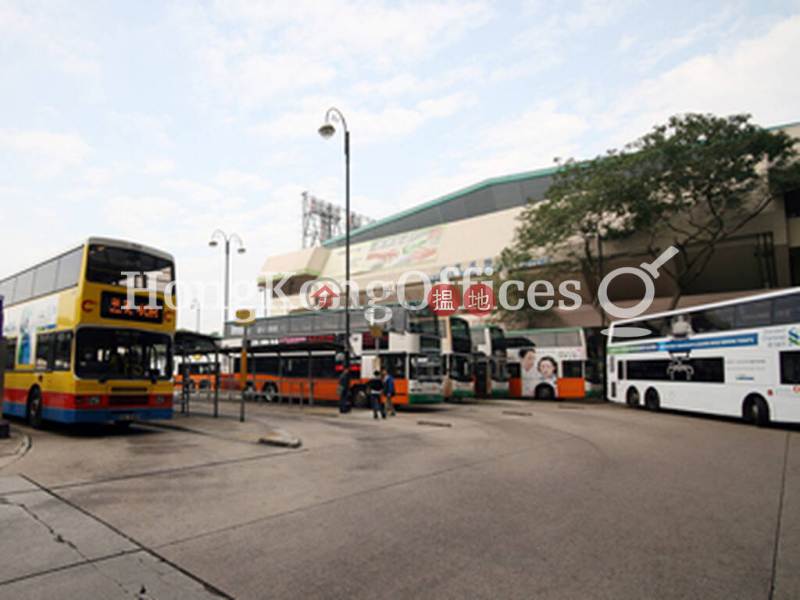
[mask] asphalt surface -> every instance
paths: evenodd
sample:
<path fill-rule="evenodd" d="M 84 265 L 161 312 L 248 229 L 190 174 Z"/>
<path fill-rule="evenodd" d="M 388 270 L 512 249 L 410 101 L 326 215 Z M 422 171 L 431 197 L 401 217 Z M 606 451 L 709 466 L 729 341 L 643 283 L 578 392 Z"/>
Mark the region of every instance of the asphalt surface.
<path fill-rule="evenodd" d="M 154 560 L 163 560 L 214 591 L 237 598 L 798 598 L 800 587 L 800 427 L 757 428 L 734 421 L 671 413 L 651 413 L 602 404 L 491 401 L 405 412 L 382 422 L 365 411 L 341 416 L 331 407 L 248 406 L 248 435 L 237 435 L 233 419 L 220 420 L 220 436 L 136 426 L 124 434 L 110 428 L 30 430 L 14 420 L 11 426 L 33 440 L 27 454 L 0 468 L 0 476 L 23 475 L 29 482 L 122 535 Z M 258 425 L 301 438 L 299 449 L 271 447 L 249 441 Z M 13 584 L 34 597 L 47 577 L 34 571 Z M 61 597 L 72 597 L 68 570 L 62 577 Z M 0 580 L 0 598 L 10 585 Z M 222 410 L 238 415 L 235 405 Z"/>

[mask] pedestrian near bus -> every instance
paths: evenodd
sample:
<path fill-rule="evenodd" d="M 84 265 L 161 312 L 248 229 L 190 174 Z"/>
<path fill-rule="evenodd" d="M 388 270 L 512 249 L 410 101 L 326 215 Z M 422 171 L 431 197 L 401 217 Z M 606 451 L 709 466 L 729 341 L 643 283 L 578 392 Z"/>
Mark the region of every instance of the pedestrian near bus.
<path fill-rule="evenodd" d="M 381 394 L 383 387 L 379 372 L 375 370 L 373 376 L 368 383 L 368 386 L 373 414 L 376 420 L 378 417 L 378 411 L 379 409 L 383 419 L 386 418 L 385 408 L 381 398 Z"/>
<path fill-rule="evenodd" d="M 386 411 L 391 416 L 395 416 L 396 414 L 395 408 L 393 402 L 393 397 L 395 394 L 395 390 L 394 379 L 387 369 L 383 369 L 383 394 L 385 399 Z"/>
<path fill-rule="evenodd" d="M 344 368 L 341 375 L 340 375 L 338 387 L 339 401 L 339 409 L 340 413 L 347 413 L 350 409 L 348 401 L 349 397 L 350 386 L 349 373 Z"/>

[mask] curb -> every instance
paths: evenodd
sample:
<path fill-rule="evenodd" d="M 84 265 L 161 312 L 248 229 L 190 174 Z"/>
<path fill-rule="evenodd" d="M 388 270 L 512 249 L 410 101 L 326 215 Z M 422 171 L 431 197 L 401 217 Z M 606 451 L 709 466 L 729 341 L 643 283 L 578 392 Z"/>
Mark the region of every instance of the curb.
<path fill-rule="evenodd" d="M 287 439 L 282 437 L 262 437 L 258 439 L 258 444 L 262 444 L 274 446 L 292 448 L 298 448 L 302 445 L 302 441 L 300 439 L 296 438 Z"/>
<path fill-rule="evenodd" d="M 0 452 L 0 468 L 4 468 L 25 455 L 30 449 L 32 445 L 31 438 L 26 434 L 12 429 L 8 440 L 12 440 L 18 437 L 19 439 L 16 444 L 13 451 L 5 452 Z"/>
<path fill-rule="evenodd" d="M 136 422 L 141 425 L 202 435 L 239 442 L 270 445 L 291 448 L 297 448 L 302 445 L 302 441 L 298 438 L 284 436 L 274 433 L 267 437 L 257 437 L 254 434 L 252 440 L 244 439 L 235 435 L 228 435 L 172 423 L 165 423 L 149 421 Z"/>
<path fill-rule="evenodd" d="M 440 427 L 452 427 L 452 424 L 449 422 L 434 421 L 426 420 L 418 420 L 417 423 L 419 425 L 433 426 Z"/>

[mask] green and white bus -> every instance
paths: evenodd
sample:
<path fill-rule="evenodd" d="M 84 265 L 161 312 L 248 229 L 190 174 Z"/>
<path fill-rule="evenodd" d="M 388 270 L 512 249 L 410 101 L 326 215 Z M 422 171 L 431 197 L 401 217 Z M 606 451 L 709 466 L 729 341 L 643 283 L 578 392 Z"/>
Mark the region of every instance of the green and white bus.
<path fill-rule="evenodd" d="M 781 291 L 657 314 L 640 318 L 615 322 L 610 327 L 607 360 L 609 399 L 633 407 L 642 405 L 652 410 L 665 408 L 737 417 L 763 427 L 771 421 L 800 422 L 800 287 Z"/>

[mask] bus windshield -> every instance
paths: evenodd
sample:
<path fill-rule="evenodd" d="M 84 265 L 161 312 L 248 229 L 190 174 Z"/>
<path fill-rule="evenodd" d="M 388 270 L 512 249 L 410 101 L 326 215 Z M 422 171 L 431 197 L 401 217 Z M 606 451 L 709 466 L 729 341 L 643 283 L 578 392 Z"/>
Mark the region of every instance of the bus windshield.
<path fill-rule="evenodd" d="M 472 370 L 470 356 L 452 355 L 451 358 L 450 369 L 449 374 L 451 378 L 460 381 L 470 381 L 472 378 Z"/>
<path fill-rule="evenodd" d="M 96 378 L 104 381 L 108 379 L 135 379 L 166 380 L 172 376 L 171 340 L 169 335 L 132 330 L 119 330 L 103 328 L 83 328 L 78 330 L 76 342 L 76 376 L 84 378 Z"/>
<path fill-rule="evenodd" d="M 439 381 L 441 377 L 441 365 L 439 359 L 426 355 L 412 355 L 410 358 L 410 378 L 419 381 Z"/>
<path fill-rule="evenodd" d="M 174 267 L 171 260 L 131 249 L 92 244 L 89 249 L 86 278 L 91 282 L 126 287 L 128 280 L 127 272 L 137 272 L 134 281 L 136 288 L 145 288 L 152 287 L 162 293 L 167 285 L 174 280 Z"/>

